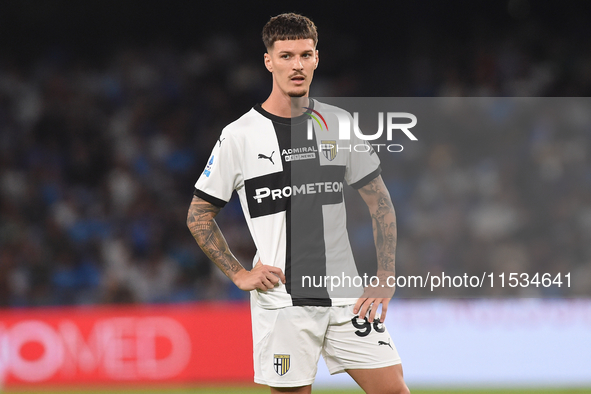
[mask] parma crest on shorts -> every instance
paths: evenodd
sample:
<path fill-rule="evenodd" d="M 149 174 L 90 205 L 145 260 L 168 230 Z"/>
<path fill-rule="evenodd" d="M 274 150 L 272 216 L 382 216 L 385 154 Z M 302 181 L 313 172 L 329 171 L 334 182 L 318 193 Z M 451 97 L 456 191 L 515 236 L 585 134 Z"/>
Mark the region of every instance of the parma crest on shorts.
<path fill-rule="evenodd" d="M 337 145 L 335 140 L 322 140 L 321 143 L 321 150 L 324 156 L 330 161 L 334 160 L 337 154 Z"/>
<path fill-rule="evenodd" d="M 274 366 L 276 373 L 280 376 L 282 376 L 287 373 L 290 367 L 290 355 L 280 354 L 275 354 L 274 357 Z"/>

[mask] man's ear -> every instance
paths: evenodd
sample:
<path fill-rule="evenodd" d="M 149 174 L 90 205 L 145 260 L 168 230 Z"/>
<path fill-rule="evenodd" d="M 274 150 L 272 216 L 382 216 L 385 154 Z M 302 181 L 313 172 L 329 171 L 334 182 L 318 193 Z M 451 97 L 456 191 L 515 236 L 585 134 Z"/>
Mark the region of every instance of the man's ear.
<path fill-rule="evenodd" d="M 273 72 L 273 69 L 271 60 L 271 56 L 267 51 L 264 55 L 264 60 L 265 66 L 269 72 Z"/>
<path fill-rule="evenodd" d="M 316 69 L 318 65 L 319 59 L 318 53 L 319 54 L 318 50 L 315 50 L 316 54 L 315 59 L 316 57 L 315 61 L 315 65 L 314 69 Z"/>

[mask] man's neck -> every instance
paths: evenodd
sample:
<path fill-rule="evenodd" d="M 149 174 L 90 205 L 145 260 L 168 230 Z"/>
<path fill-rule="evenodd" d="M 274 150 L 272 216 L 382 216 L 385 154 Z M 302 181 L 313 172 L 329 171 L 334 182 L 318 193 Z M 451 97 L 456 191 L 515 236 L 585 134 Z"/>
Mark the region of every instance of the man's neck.
<path fill-rule="evenodd" d="M 261 105 L 264 110 L 272 114 L 280 117 L 289 118 L 301 115 L 306 111 L 303 107 L 307 107 L 309 104 L 309 100 L 307 96 L 295 99 L 285 95 L 272 92 L 266 101 Z"/>

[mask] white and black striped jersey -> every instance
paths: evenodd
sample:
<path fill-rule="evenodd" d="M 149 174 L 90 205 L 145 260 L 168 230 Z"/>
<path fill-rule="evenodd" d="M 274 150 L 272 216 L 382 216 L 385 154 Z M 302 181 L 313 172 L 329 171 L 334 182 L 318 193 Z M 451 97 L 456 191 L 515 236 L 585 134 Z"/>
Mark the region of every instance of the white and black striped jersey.
<path fill-rule="evenodd" d="M 278 308 L 295 305 L 310 305 L 335 306 L 355 303 L 363 292 L 363 288 L 330 289 L 330 286 L 310 286 L 303 278 L 313 278 L 316 285 L 325 276 L 357 276 L 357 271 L 347 234 L 343 186 L 344 182 L 355 188 L 361 188 L 380 174 L 379 158 L 371 148 L 352 133 L 346 147 L 338 138 L 338 127 L 336 123 L 313 122 L 313 133 L 309 124 L 312 115 L 345 111 L 310 99 L 310 111 L 294 118 L 284 118 L 268 113 L 259 104 L 237 120 L 225 127 L 214 147 L 205 169 L 195 185 L 195 195 L 222 208 L 231 197 L 233 190 L 237 191 L 246 221 L 257 249 L 254 264 L 260 259 L 263 264 L 280 267 L 286 275 L 287 283 L 265 292 L 254 291 L 257 302 L 263 308 Z M 364 145 L 369 149 L 351 149 Z"/>

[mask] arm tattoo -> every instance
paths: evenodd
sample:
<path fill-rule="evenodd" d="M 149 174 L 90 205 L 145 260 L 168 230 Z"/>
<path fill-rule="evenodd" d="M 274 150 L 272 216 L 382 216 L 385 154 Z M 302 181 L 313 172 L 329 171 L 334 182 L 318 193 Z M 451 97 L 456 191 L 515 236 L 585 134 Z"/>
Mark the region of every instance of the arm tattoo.
<path fill-rule="evenodd" d="M 397 233 L 396 220 L 394 208 L 389 195 L 380 176 L 359 190 L 366 200 L 369 199 L 375 203 L 370 206 L 370 211 L 372 219 L 372 224 L 377 254 L 378 264 L 378 269 L 388 271 L 395 272 L 395 252 L 397 240 Z"/>
<path fill-rule="evenodd" d="M 244 268 L 231 252 L 223 235 L 214 219 L 221 208 L 215 206 L 197 197 L 193 197 L 189 210 L 187 220 L 187 225 L 193 236 L 203 251 L 230 279 L 234 274 Z"/>

